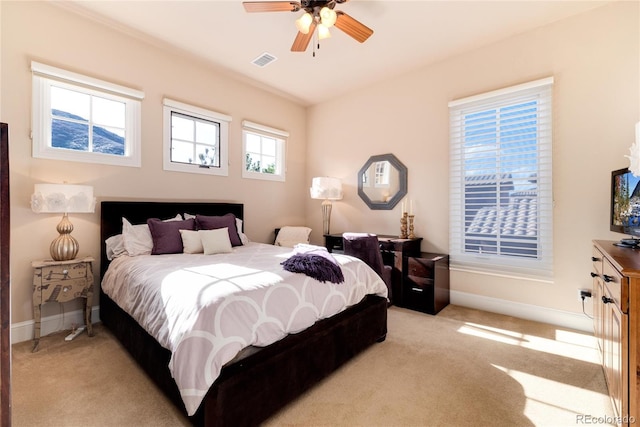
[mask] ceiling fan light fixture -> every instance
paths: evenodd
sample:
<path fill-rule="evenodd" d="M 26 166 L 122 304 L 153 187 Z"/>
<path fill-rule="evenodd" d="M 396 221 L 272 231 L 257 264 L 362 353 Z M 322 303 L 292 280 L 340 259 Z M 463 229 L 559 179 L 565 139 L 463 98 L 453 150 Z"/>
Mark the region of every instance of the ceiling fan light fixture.
<path fill-rule="evenodd" d="M 331 37 L 331 35 L 329 29 L 323 24 L 318 24 L 317 28 L 318 30 L 318 39 L 321 40 L 326 39 Z"/>
<path fill-rule="evenodd" d="M 313 20 L 313 18 L 311 14 L 307 12 L 295 21 L 295 24 L 299 32 L 300 32 L 304 34 L 308 34 L 310 26 Z"/>
<path fill-rule="evenodd" d="M 330 8 L 325 6 L 320 11 L 320 16 L 322 25 L 324 25 L 327 29 L 333 26 L 335 23 L 337 19 L 337 15 L 335 11 L 334 10 Z"/>

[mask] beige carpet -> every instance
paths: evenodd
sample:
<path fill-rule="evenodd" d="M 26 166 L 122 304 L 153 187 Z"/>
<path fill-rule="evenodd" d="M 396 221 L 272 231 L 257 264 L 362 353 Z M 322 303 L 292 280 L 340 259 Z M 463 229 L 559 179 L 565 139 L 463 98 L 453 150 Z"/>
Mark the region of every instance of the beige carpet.
<path fill-rule="evenodd" d="M 386 341 L 375 345 L 267 421 L 266 426 L 493 426 L 580 426 L 578 416 L 611 417 L 612 413 L 593 337 L 587 334 L 514 318 L 449 305 L 437 317 L 394 307 L 389 309 L 389 333 Z M 70 342 L 63 341 L 66 333 L 52 335 L 41 339 L 39 352 L 32 354 L 30 342 L 16 344 L 13 349 L 13 426 L 178 426 L 188 424 L 139 369 L 105 328 L 96 325 L 96 337 L 81 336 Z"/>

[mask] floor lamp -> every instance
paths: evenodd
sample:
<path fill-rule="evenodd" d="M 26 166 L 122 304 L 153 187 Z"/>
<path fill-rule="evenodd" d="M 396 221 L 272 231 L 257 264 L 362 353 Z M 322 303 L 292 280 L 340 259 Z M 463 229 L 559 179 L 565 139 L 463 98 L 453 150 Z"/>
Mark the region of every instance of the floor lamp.
<path fill-rule="evenodd" d="M 332 206 L 332 200 L 340 200 L 343 196 L 341 183 L 340 179 L 328 177 L 317 177 L 312 179 L 312 185 L 310 189 L 310 194 L 312 199 L 319 199 L 323 200 L 322 204 L 323 234 L 326 235 L 330 234 L 330 218 Z"/>

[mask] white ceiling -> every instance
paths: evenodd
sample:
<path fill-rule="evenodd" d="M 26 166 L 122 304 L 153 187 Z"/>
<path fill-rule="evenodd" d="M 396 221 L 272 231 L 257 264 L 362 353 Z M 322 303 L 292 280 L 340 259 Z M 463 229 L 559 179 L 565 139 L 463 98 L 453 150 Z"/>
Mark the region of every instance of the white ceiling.
<path fill-rule="evenodd" d="M 322 41 L 314 57 L 312 53 L 312 42 L 305 53 L 293 53 L 290 49 L 297 32 L 294 22 L 303 12 L 246 13 L 239 0 L 179 1 L 125 1 L 121 0 L 99 1 L 92 0 L 55 3 L 163 46 L 170 46 L 202 59 L 222 71 L 231 73 L 244 80 L 285 95 L 305 105 L 311 105 L 344 95 L 352 90 L 444 59 L 603 5 L 610 1 L 575 0 L 555 1 L 530 0 L 468 1 L 448 1 L 392 0 L 378 1 L 352 0 L 335 6 L 374 30 L 374 34 L 362 45 L 336 28 L 331 29 L 332 37 Z M 266 52 L 278 59 L 261 69 L 250 62 Z"/>

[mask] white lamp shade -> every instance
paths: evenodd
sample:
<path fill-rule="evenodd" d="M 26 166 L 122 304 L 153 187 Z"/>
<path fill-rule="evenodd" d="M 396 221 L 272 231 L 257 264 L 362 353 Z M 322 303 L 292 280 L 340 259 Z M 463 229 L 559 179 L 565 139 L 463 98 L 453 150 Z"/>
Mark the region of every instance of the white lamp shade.
<path fill-rule="evenodd" d="M 93 195 L 93 187 L 84 185 L 56 184 L 35 184 L 34 193 L 31 198 L 31 207 L 34 212 L 39 213 L 91 213 L 95 211 L 95 205 L 96 201 Z"/>
<path fill-rule="evenodd" d="M 321 40 L 326 39 L 331 37 L 331 34 L 328 28 L 322 24 L 318 24 L 317 28 L 318 30 L 318 39 Z"/>
<path fill-rule="evenodd" d="M 312 179 L 312 185 L 310 189 L 310 194 L 312 199 L 317 199 L 340 200 L 343 196 L 341 182 L 338 178 L 324 177 L 317 177 Z"/>
<path fill-rule="evenodd" d="M 327 7 L 323 7 L 320 12 L 321 21 L 324 26 L 328 28 L 329 28 L 334 25 L 337 19 L 337 15 L 335 11 L 334 10 Z"/>
<path fill-rule="evenodd" d="M 308 13 L 305 13 L 299 18 L 295 21 L 296 26 L 299 31 L 304 34 L 308 34 L 313 19 L 312 15 L 307 12 Z"/>

